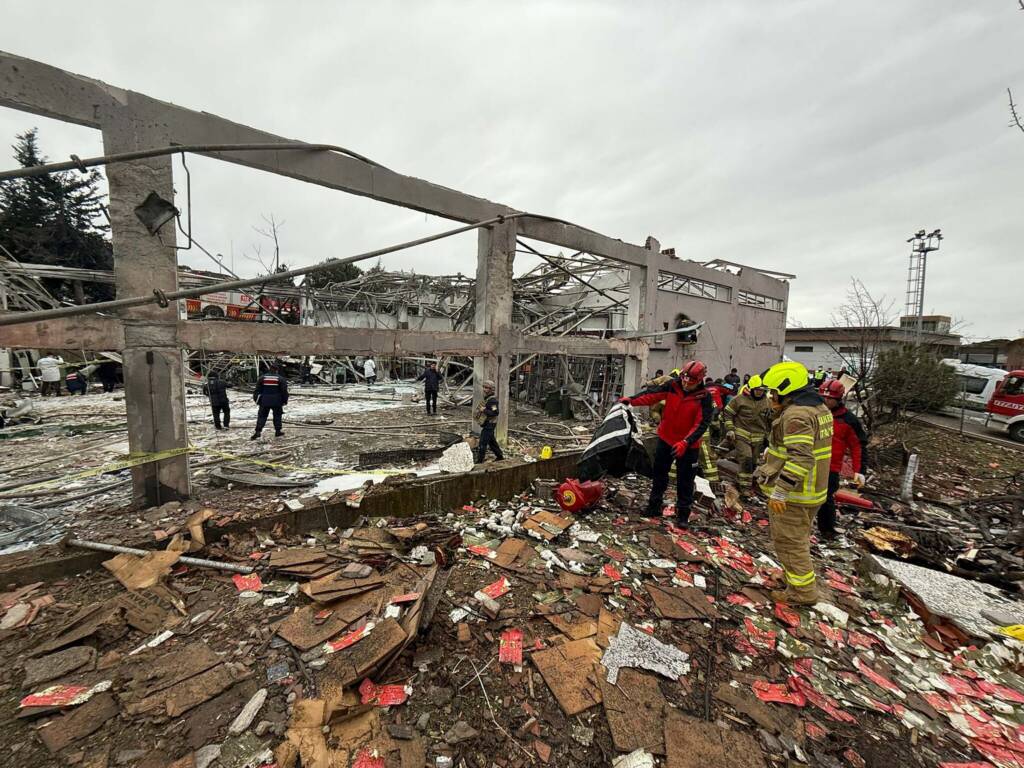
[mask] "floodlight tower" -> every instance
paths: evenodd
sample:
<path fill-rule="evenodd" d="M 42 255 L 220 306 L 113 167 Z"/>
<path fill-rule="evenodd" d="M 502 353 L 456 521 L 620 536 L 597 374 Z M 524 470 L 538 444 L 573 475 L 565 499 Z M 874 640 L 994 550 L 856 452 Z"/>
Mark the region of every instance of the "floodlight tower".
<path fill-rule="evenodd" d="M 922 229 L 915 233 L 906 241 L 912 245 L 909 264 L 905 311 L 905 316 L 917 318 L 916 325 L 915 344 L 920 344 L 923 324 L 924 299 L 927 257 L 929 253 L 938 250 L 943 237 L 939 228 L 928 234 Z"/>

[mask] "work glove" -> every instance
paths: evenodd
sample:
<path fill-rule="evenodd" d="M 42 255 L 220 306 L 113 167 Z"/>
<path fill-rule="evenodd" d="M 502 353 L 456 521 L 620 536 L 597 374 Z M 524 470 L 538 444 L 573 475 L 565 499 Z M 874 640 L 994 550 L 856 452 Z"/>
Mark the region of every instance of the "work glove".
<path fill-rule="evenodd" d="M 734 430 L 729 430 L 725 436 L 725 441 L 730 444 L 735 443 L 736 434 Z"/>
<path fill-rule="evenodd" d="M 689 447 L 688 441 L 683 440 L 678 442 L 674 446 L 674 455 L 678 458 L 682 458 L 687 451 Z"/>
<path fill-rule="evenodd" d="M 783 489 L 775 488 L 768 500 L 768 508 L 770 513 L 781 514 L 786 511 L 786 502 L 787 494 Z"/>
<path fill-rule="evenodd" d="M 854 484 L 857 488 L 861 488 L 865 485 L 866 481 L 864 474 L 860 473 L 854 473 L 853 480 Z"/>
<path fill-rule="evenodd" d="M 621 404 L 627 405 L 631 405 L 631 399 L 628 397 L 622 397 L 617 401 Z"/>

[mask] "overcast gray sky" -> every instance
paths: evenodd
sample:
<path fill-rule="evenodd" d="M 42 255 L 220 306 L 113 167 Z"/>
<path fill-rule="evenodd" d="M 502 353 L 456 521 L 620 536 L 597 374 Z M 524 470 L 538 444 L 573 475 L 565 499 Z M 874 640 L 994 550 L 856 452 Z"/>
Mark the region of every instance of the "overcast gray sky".
<path fill-rule="evenodd" d="M 399 171 L 530 211 L 561 217 L 638 244 L 650 233 L 686 259 L 722 258 L 795 273 L 789 316 L 806 325 L 825 324 L 852 275 L 903 305 L 910 233 L 940 227 L 947 238 L 929 266 L 925 310 L 965 319 L 967 336 L 1024 335 L 1024 206 L 1024 133 L 1008 127 L 1007 85 L 1024 101 L 1024 14 L 1013 0 L 902 0 L 898 2 L 557 2 L 176 2 L 167 11 L 126 2 L 81 3 L 0 1 L 0 48 L 192 108 L 205 110 L 292 138 L 344 145 Z M 261 239 L 251 228 L 270 212 L 280 221 L 285 262 L 293 266 L 379 247 L 447 227 L 443 220 L 201 158 L 192 159 L 194 235 L 209 249 L 233 256 L 236 271 L 255 275 L 257 266 L 243 257 Z M 0 140 L 36 124 L 50 158 L 101 153 L 99 133 L 0 108 Z M 475 237 L 467 236 L 438 247 L 387 257 L 384 266 L 433 273 L 474 271 Z M 201 254 L 182 254 L 186 264 L 211 267 Z"/>

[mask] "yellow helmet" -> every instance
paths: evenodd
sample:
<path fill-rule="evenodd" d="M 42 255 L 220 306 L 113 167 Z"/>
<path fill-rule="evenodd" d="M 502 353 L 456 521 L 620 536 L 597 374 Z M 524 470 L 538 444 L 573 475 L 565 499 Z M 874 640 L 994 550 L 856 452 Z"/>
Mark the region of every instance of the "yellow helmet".
<path fill-rule="evenodd" d="M 746 385 L 750 389 L 762 388 L 764 385 L 760 375 L 754 374 L 756 375 L 751 376 Z"/>
<path fill-rule="evenodd" d="M 783 397 L 790 395 L 807 386 L 809 379 L 808 371 L 802 364 L 795 362 L 783 362 L 774 365 L 760 375 L 761 382 L 763 386 Z"/>
<path fill-rule="evenodd" d="M 671 374 L 675 376 L 679 376 L 681 372 L 679 368 L 676 368 L 672 369 Z"/>

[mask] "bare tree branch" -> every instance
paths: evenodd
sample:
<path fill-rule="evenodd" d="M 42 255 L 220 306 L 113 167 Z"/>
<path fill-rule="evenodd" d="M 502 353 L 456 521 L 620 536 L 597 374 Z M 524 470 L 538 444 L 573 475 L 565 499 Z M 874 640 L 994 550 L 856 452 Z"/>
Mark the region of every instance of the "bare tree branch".
<path fill-rule="evenodd" d="M 1018 114 L 1016 105 L 1013 100 L 1011 88 L 1007 88 L 1008 98 L 1012 121 L 1011 128 L 1014 124 L 1024 133 L 1024 124 L 1019 114 Z M 1024 0 L 1020 0 L 1021 1 L 1024 5 Z"/>

